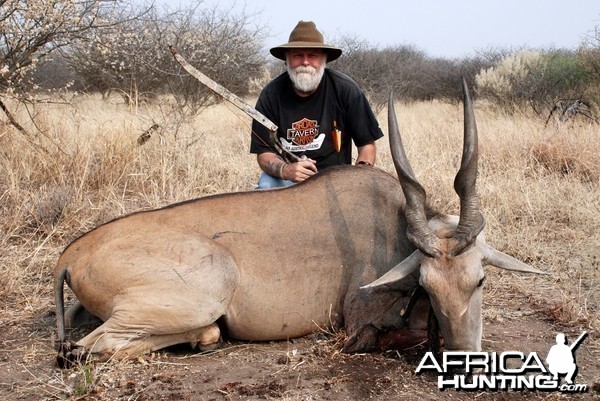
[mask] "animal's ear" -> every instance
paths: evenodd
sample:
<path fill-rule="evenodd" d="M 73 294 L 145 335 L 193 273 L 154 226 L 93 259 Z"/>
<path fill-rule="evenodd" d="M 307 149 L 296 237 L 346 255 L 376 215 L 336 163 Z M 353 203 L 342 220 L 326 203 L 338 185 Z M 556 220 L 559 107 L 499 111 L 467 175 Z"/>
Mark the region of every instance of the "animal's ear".
<path fill-rule="evenodd" d="M 483 265 L 492 265 L 503 269 L 515 271 L 542 274 L 552 274 L 534 268 L 516 259 L 515 258 L 497 250 L 486 244 L 485 243 Z"/>
<path fill-rule="evenodd" d="M 380 278 L 368 284 L 361 287 L 361 289 L 369 288 L 370 289 L 375 289 L 381 286 L 399 281 L 403 279 L 420 267 L 421 259 L 421 254 L 419 250 L 415 250 L 411 255 L 395 266 Z"/>

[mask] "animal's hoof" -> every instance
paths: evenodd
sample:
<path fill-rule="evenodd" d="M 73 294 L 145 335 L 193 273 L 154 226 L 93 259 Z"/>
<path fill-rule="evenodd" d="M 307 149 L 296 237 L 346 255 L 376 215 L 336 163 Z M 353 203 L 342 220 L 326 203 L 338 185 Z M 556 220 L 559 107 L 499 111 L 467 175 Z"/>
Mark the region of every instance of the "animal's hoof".
<path fill-rule="evenodd" d="M 192 344 L 192 349 L 201 353 L 208 353 L 216 350 L 220 348 L 222 342 L 220 339 L 219 341 L 214 343 L 208 344 L 202 344 L 198 342 L 199 343 Z"/>
<path fill-rule="evenodd" d="M 87 353 L 83 347 L 76 346 L 73 342 L 67 342 L 65 343 L 60 343 L 56 359 L 58 367 L 62 369 L 68 369 L 72 367 L 77 364 L 79 364 L 86 359 Z"/>

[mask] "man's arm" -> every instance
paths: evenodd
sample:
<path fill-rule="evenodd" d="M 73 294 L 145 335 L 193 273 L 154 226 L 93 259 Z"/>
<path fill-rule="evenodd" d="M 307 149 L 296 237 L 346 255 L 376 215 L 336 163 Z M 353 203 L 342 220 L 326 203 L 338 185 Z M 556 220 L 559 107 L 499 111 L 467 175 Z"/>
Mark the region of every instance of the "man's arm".
<path fill-rule="evenodd" d="M 257 155 L 257 161 L 261 169 L 266 173 L 272 176 L 297 183 L 303 181 L 316 173 L 317 173 L 316 163 L 313 159 L 308 159 L 293 163 L 285 163 L 277 154 L 270 152 L 265 152 Z"/>
<path fill-rule="evenodd" d="M 357 159 L 356 160 L 356 164 L 363 164 L 374 165 L 376 158 L 376 147 L 375 142 L 370 142 L 363 146 L 357 147 L 358 151 Z"/>

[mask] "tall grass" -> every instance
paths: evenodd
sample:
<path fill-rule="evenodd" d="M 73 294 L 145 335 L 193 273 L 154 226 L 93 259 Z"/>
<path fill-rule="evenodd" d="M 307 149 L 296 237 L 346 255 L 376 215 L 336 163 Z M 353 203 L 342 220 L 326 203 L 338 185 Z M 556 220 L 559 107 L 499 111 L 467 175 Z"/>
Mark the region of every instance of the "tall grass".
<path fill-rule="evenodd" d="M 52 272 L 59 253 L 70 241 L 98 224 L 130 212 L 163 206 L 174 202 L 210 194 L 253 189 L 259 172 L 254 156 L 248 153 L 250 120 L 228 104 L 215 105 L 191 119 L 174 121 L 157 105 L 143 105 L 136 109 L 94 98 L 81 98 L 72 105 L 45 105 L 34 110 L 37 127 L 27 126 L 28 136 L 7 126 L 0 126 L 0 247 L 0 321 L 11 322 L 52 310 Z M 583 326 L 592 332 L 600 329 L 598 245 L 600 241 L 600 201 L 599 197 L 600 151 L 597 126 L 578 124 L 544 127 L 543 122 L 525 115 L 509 116 L 476 105 L 480 142 L 480 170 L 478 185 L 482 208 L 487 221 L 487 239 L 495 247 L 549 273 L 553 276 L 523 276 L 490 269 L 485 298 L 490 316 L 496 299 L 528 299 L 533 308 L 560 324 Z M 458 199 L 451 186 L 460 161 L 462 141 L 462 107 L 433 102 L 396 106 L 408 156 L 419 179 L 427 190 L 429 201 L 444 212 L 458 213 Z M 394 170 L 385 138 L 379 143 L 378 166 L 389 171 Z M 137 139 L 154 121 L 162 127 L 144 144 L 138 146 Z M 380 122 L 387 133 L 386 117 L 382 114 Z"/>

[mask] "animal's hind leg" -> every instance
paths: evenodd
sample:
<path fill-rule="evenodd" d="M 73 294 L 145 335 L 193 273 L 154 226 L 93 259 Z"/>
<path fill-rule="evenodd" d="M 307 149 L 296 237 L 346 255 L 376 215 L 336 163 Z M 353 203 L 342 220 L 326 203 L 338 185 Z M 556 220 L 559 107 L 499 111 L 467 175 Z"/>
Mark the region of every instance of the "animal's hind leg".
<path fill-rule="evenodd" d="M 191 347 L 200 351 L 210 351 L 215 349 L 219 346 L 221 339 L 221 334 L 220 329 L 217 323 L 212 323 L 212 324 L 203 328 L 204 330 L 196 337 L 194 341 L 190 343 Z"/>
<path fill-rule="evenodd" d="M 182 333 L 160 334 L 137 333 L 119 328 L 119 323 L 110 319 L 76 344 L 81 353 L 90 353 L 96 355 L 99 360 L 119 359 L 151 352 L 173 345 L 183 343 L 188 343 L 193 347 L 204 349 L 217 344 L 220 339 L 220 331 L 218 325 L 214 323 Z M 80 359 L 84 355 L 75 355 Z"/>
<path fill-rule="evenodd" d="M 66 311 L 65 316 L 65 324 L 67 328 L 74 328 L 76 327 L 94 324 L 98 325 L 102 323 L 101 319 L 100 319 L 92 314 L 83 307 L 79 301 L 77 301 Z"/>
<path fill-rule="evenodd" d="M 170 240 L 159 242 L 148 241 L 146 233 L 129 237 L 127 245 L 115 252 L 113 246 L 106 246 L 105 251 L 97 253 L 93 262 L 101 267 L 102 274 L 96 275 L 96 285 L 88 289 L 87 299 L 108 299 L 103 310 L 95 311 L 92 304 L 88 305 L 82 300 L 84 307 L 96 315 L 105 317 L 105 323 L 75 344 L 84 352 L 90 352 L 104 358 L 114 355 L 119 357 L 150 352 L 167 346 L 182 343 L 209 345 L 218 342 L 220 334 L 216 321 L 227 313 L 227 308 L 239 281 L 239 271 L 229 251 L 214 241 L 200 236 L 163 230 L 160 235 Z M 106 288 L 115 289 L 112 295 L 101 291 Z"/>

